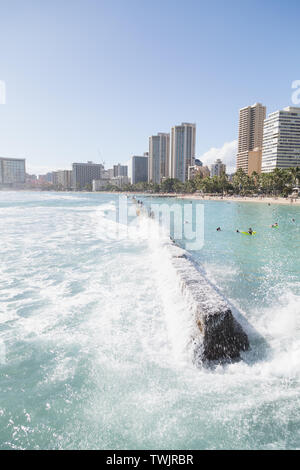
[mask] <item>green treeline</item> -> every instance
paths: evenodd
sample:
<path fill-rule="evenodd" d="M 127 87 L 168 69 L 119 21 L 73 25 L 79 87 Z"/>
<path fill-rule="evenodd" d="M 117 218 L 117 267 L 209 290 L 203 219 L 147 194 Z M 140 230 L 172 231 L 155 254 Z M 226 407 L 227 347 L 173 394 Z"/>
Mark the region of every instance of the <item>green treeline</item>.
<path fill-rule="evenodd" d="M 123 187 L 122 191 L 127 192 L 134 192 L 139 191 L 155 193 L 193 193 L 197 191 L 205 193 L 233 194 L 246 195 L 259 194 L 287 196 L 293 192 L 293 188 L 298 185 L 300 178 L 300 167 L 295 167 L 287 169 L 282 169 L 276 168 L 273 172 L 259 174 L 254 171 L 250 177 L 242 169 L 238 169 L 229 182 L 227 175 L 202 178 L 200 174 L 192 180 L 183 183 L 176 179 L 169 178 L 165 180 L 160 184 L 143 182 L 134 185 L 128 184 Z M 116 186 L 108 185 L 103 191 L 120 191 Z"/>

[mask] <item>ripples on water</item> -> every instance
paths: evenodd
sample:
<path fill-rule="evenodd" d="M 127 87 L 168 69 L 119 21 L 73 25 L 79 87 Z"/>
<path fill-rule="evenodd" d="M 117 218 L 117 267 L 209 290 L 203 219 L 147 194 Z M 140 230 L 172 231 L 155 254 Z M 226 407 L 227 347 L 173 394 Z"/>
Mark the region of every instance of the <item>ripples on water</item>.
<path fill-rule="evenodd" d="M 108 236 L 115 224 L 109 216 L 117 196 L 96 194 L 14 193 L 1 192 L 0 198 L 1 247 L 0 252 L 0 448 L 35 449 L 103 448 L 108 449 L 124 449 L 299 448 L 300 365 L 299 296 L 300 212 L 294 207 L 212 202 L 205 203 L 205 247 L 192 255 L 205 267 L 208 275 L 251 324 L 251 351 L 244 354 L 243 361 L 211 370 L 194 368 L 189 351 L 190 318 L 177 287 L 175 274 L 168 268 L 165 250 L 158 240 L 151 239 L 113 239 Z M 236 228 L 246 229 L 254 226 L 258 233 L 254 239 L 234 233 Z M 272 232 L 268 225 L 279 221 L 280 229 Z M 219 233 L 214 229 L 220 224 L 223 230 Z M 296 224 L 291 224 L 291 217 L 296 217 Z"/>

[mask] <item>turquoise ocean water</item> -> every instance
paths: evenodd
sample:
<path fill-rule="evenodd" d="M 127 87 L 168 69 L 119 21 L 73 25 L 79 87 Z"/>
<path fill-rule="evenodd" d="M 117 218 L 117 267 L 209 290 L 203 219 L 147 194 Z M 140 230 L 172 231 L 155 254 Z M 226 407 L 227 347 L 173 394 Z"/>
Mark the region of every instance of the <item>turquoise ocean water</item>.
<path fill-rule="evenodd" d="M 289 449 L 300 448 L 300 209 L 296 207 L 253 203 L 192 202 L 204 205 L 205 239 L 203 249 L 190 252 L 237 311 L 246 319 L 251 347 L 240 362 L 210 369 L 193 366 L 188 349 L 187 307 L 181 296 L 173 273 L 165 268 L 163 248 L 151 237 L 109 237 L 117 223 L 112 218 L 118 196 L 107 194 L 72 193 L 0 192 L 0 273 L 0 449 L 7 449 Z M 235 229 L 247 230 L 250 226 L 258 232 L 255 237 L 239 235 Z M 174 204 L 174 199 L 166 199 L 163 203 Z M 269 227 L 278 221 L 279 229 Z M 145 204 L 150 205 L 150 198 L 144 198 Z"/>

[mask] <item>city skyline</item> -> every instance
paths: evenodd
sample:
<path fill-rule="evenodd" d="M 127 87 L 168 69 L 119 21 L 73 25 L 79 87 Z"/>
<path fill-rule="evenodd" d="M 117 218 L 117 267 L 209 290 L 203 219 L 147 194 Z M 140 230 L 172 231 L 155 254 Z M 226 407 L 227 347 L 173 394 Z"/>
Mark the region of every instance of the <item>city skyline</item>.
<path fill-rule="evenodd" d="M 44 173 L 55 168 L 70 168 L 73 161 L 105 161 L 108 167 L 117 161 L 125 164 L 130 155 L 143 155 L 148 137 L 160 131 L 167 133 L 176 122 L 195 122 L 198 130 L 196 154 L 205 164 L 212 163 L 220 154 L 230 170 L 235 159 L 237 140 L 238 109 L 258 101 L 264 103 L 270 113 L 292 104 L 292 82 L 298 78 L 297 53 L 297 19 L 300 6 L 296 1 L 289 2 L 294 16 L 279 2 L 244 2 L 236 9 L 236 2 L 203 2 L 189 1 L 179 5 L 166 1 L 160 8 L 160 18 L 155 15 L 157 2 L 106 2 L 54 1 L 41 8 L 31 1 L 26 3 L 17 0 L 1 4 L 2 24 L 0 38 L 5 45 L 1 61 L 0 78 L 6 85 L 6 104 L 0 104 L 0 155 L 27 159 L 29 172 Z M 282 35 L 273 37 L 273 45 L 266 56 L 264 47 L 265 39 L 279 27 Z M 256 26 L 255 37 L 244 35 L 243 17 Z M 275 74 L 272 64 L 279 55 L 285 58 Z M 7 36 L 13 21 L 16 34 Z"/>
<path fill-rule="evenodd" d="M 46 182 L 66 188 L 73 189 L 81 189 L 88 185 L 92 185 L 93 181 L 102 181 L 99 187 L 103 187 L 104 180 L 110 180 L 111 184 L 123 185 L 129 183 L 135 184 L 139 182 L 159 183 L 168 178 L 177 179 L 183 183 L 194 178 L 199 171 L 198 165 L 204 165 L 195 155 L 196 133 L 196 125 L 191 123 L 182 123 L 171 128 L 171 134 L 158 132 L 157 136 L 149 136 L 149 152 L 144 152 L 143 156 L 132 156 L 130 160 L 126 165 L 114 164 L 112 168 L 105 169 L 105 162 L 100 163 L 91 161 L 72 163 L 72 170 L 63 169 L 53 169 L 45 174 L 30 174 L 30 170 L 26 171 L 26 179 L 32 183 L 37 180 L 42 184 Z M 266 107 L 259 102 L 239 109 L 238 144 L 236 159 L 236 170 L 241 169 L 250 176 L 254 173 L 269 172 L 277 168 L 300 167 L 300 148 L 299 125 L 300 107 L 287 107 L 266 115 Z M 25 159 L 19 159 L 7 157 L 0 157 L 0 163 L 5 161 L 0 168 L 0 184 L 20 183 L 23 178 L 25 183 Z M 226 160 L 217 157 L 214 162 L 210 164 L 210 177 L 219 176 L 227 170 Z M 20 162 L 24 166 L 21 179 L 18 173 Z M 228 170 L 227 175 L 233 174 Z M 135 176 L 135 171 L 140 177 Z M 218 157 L 222 156 L 218 151 Z"/>

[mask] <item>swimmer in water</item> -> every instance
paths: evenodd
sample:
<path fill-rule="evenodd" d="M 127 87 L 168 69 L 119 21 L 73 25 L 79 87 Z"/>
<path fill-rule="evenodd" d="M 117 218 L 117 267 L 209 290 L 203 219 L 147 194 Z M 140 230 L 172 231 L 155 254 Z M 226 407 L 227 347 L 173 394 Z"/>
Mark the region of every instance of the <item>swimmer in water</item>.
<path fill-rule="evenodd" d="M 215 230 L 217 231 L 221 231 L 221 228 L 219 227 Z"/>

